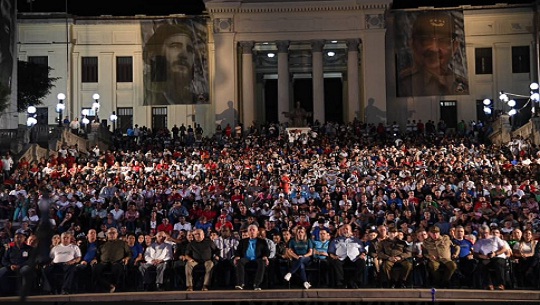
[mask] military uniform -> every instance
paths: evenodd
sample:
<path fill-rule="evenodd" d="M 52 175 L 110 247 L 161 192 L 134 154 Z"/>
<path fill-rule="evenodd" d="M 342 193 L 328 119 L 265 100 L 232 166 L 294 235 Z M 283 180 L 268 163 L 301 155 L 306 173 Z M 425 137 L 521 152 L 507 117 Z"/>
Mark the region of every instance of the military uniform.
<path fill-rule="evenodd" d="M 432 277 L 432 284 L 443 286 L 448 286 L 451 278 L 457 268 L 457 264 L 451 258 L 451 248 L 454 247 L 454 253 L 458 253 L 461 248 L 453 243 L 448 235 L 443 235 L 434 240 L 431 236 L 424 241 L 422 246 L 424 257 L 428 259 L 428 269 Z M 441 232 L 438 227 L 434 226 L 429 232 Z M 439 272 L 441 265 L 445 266 L 442 278 Z"/>
<path fill-rule="evenodd" d="M 429 72 L 429 71 L 416 68 L 408 68 L 400 73 L 399 83 L 398 86 L 399 96 L 422 96 L 445 95 L 459 95 L 468 94 L 469 91 L 467 79 L 459 75 L 451 73 L 441 75 L 437 75 Z"/>
<path fill-rule="evenodd" d="M 382 260 L 382 270 L 386 280 L 392 283 L 396 283 L 400 286 L 404 285 L 412 269 L 412 263 L 408 260 L 411 256 L 411 250 L 405 241 L 403 241 L 397 238 L 391 239 L 393 240 L 387 239 L 383 240 L 377 244 L 377 257 Z M 398 273 L 392 272 L 396 265 L 401 267 Z M 391 257 L 396 257 L 397 261 L 390 261 Z"/>

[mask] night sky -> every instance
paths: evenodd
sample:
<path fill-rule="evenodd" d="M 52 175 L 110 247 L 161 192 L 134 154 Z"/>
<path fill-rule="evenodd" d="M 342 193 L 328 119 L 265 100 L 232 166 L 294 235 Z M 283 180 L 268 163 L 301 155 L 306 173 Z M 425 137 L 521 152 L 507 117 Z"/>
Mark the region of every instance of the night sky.
<path fill-rule="evenodd" d="M 125 16 L 131 16 L 139 14 L 154 16 L 175 14 L 198 15 L 203 13 L 205 9 L 203 0 L 32 0 L 18 0 L 18 12 L 65 12 L 67 3 L 67 10 L 69 14 L 80 16 L 97 16 L 102 15 Z M 401 9 L 423 7 L 428 7 L 432 6 L 436 8 L 447 7 L 455 7 L 468 4 L 476 6 L 479 5 L 492 5 L 496 3 L 505 3 L 512 4 L 533 3 L 535 0 L 424 0 L 395 0 L 392 5 L 392 9 Z"/>

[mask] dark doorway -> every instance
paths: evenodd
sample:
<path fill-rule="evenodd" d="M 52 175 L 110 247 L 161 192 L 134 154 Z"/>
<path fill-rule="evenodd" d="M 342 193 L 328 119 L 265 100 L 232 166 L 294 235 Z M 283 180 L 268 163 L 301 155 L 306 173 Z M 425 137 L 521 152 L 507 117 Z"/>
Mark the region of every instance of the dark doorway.
<path fill-rule="evenodd" d="M 277 79 L 266 79 L 264 85 L 264 98 L 265 100 L 264 107 L 266 119 L 266 123 L 273 123 L 271 122 L 278 123 L 278 96 Z"/>
<path fill-rule="evenodd" d="M 456 129 L 457 127 L 457 101 L 441 101 L 440 104 L 440 119 L 444 121 L 446 125 L 447 128 L 451 128 Z"/>
<path fill-rule="evenodd" d="M 325 78 L 324 80 L 325 98 L 324 96 L 325 108 L 325 117 L 326 121 L 330 121 L 339 123 L 343 123 L 343 86 L 341 78 Z"/>
<path fill-rule="evenodd" d="M 167 108 L 165 107 L 153 107 L 152 110 L 152 129 L 154 132 L 163 129 L 167 128 Z"/>
<path fill-rule="evenodd" d="M 294 80 L 293 91 L 294 89 L 294 97 L 293 104 L 290 109 L 295 109 L 297 102 L 300 102 L 300 107 L 309 112 L 313 113 L 313 83 L 311 78 L 298 78 Z M 312 116 L 307 118 L 307 123 L 310 124 L 312 123 Z"/>

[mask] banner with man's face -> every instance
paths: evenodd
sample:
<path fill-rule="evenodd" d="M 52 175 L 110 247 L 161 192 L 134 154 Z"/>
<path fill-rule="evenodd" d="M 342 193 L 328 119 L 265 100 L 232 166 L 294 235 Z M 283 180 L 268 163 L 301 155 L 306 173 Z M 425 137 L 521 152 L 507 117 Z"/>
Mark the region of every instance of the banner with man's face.
<path fill-rule="evenodd" d="M 146 21 L 141 21 L 141 29 L 143 44 L 144 72 L 144 105 L 165 105 L 204 104 L 209 103 L 208 92 L 208 61 L 206 20 L 201 18 L 181 18 Z"/>
<path fill-rule="evenodd" d="M 464 21 L 462 11 L 447 11 L 395 12 L 395 29 L 397 80 L 397 97 L 463 95 L 469 94 L 467 67 L 465 48 Z"/>
<path fill-rule="evenodd" d="M 15 34 L 16 28 L 15 24 L 16 20 L 15 4 L 15 0 L 0 0 L 0 85 L 9 88 L 11 87 L 11 81 L 13 73 L 15 48 L 14 50 L 15 42 Z"/>

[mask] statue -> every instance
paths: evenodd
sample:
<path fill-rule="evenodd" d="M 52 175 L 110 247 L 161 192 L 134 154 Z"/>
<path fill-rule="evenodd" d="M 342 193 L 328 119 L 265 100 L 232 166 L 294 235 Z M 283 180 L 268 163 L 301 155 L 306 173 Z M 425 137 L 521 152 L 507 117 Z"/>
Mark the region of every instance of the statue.
<path fill-rule="evenodd" d="M 312 113 L 307 111 L 300 106 L 300 102 L 296 102 L 296 108 L 293 110 L 289 112 L 283 112 L 284 116 L 290 119 L 290 126 L 295 127 L 303 127 L 307 126 L 307 118 L 312 116 Z"/>

